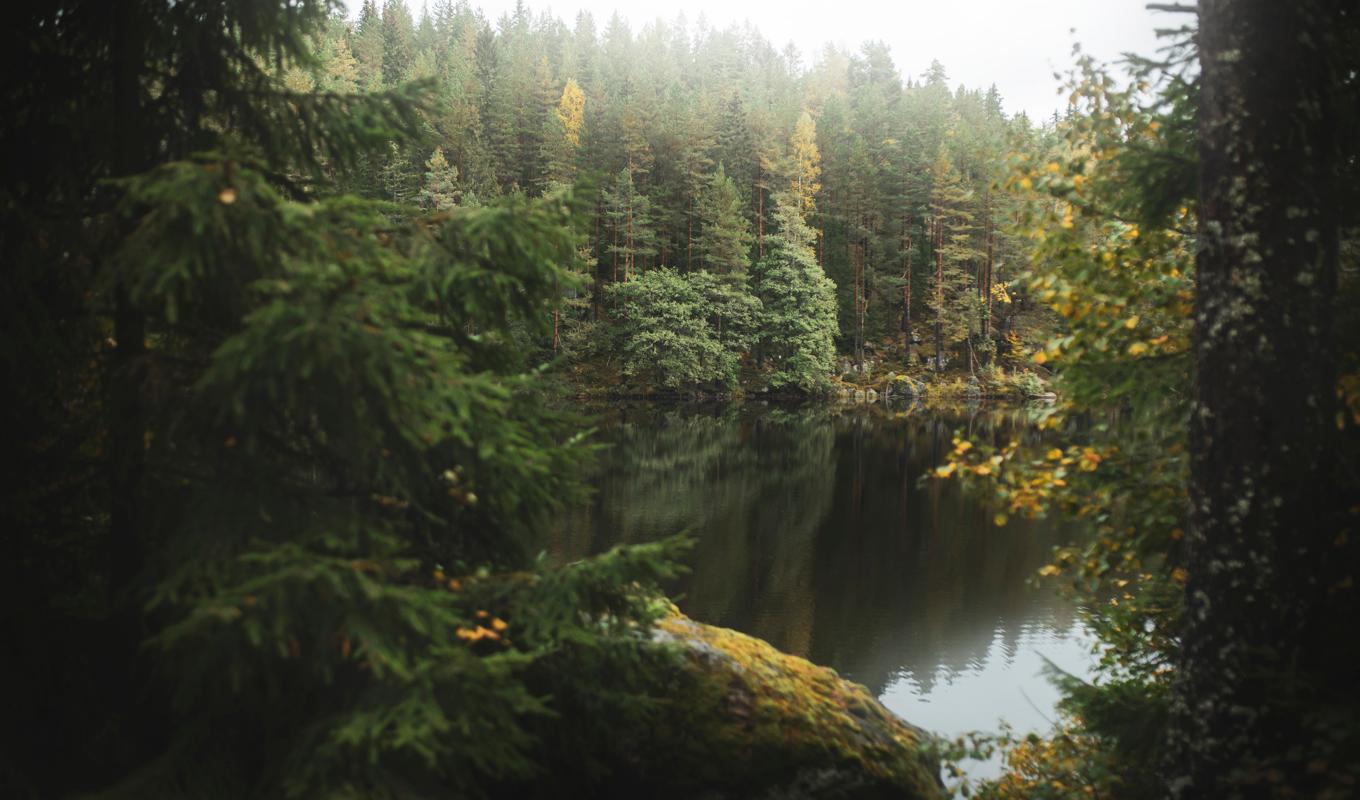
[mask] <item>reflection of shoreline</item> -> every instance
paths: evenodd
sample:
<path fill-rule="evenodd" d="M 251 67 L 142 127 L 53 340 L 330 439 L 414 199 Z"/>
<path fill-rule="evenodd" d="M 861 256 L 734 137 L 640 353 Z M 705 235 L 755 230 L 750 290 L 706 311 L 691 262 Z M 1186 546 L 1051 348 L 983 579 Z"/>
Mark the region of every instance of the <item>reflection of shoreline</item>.
<path fill-rule="evenodd" d="M 1054 596 L 1026 585 L 1064 534 L 1051 525 L 1016 523 L 997 529 L 989 512 L 951 483 L 918 480 L 950 448 L 953 431 L 965 427 L 980 435 L 1009 436 L 1015 429 L 1013 417 L 981 413 L 959 418 L 845 415 L 814 408 L 791 410 L 748 406 L 690 412 L 654 409 L 628 410 L 602 433 L 610 444 L 594 479 L 598 491 L 590 505 L 563 522 L 553 536 L 557 555 L 570 557 L 628 541 L 647 541 L 686 529 L 697 537 L 690 575 L 678 585 L 681 606 L 693 617 L 756 635 L 785 650 L 833 667 L 881 696 L 910 678 L 917 698 L 932 696 L 943 677 L 966 675 L 999 655 L 999 663 L 1030 657 L 1027 643 L 1036 635 L 1062 640 L 1075 623 L 1075 610 Z M 1043 680 L 1001 670 L 1028 688 Z"/>
<path fill-rule="evenodd" d="M 996 731 L 1003 719 L 1017 734 L 1046 730 L 1054 718 L 1054 710 L 1060 698 L 1059 691 L 1042 676 L 1047 662 L 1068 673 L 1084 678 L 1090 676 L 1093 663 L 1089 650 L 1094 638 L 1074 620 L 1069 628 L 1056 633 L 1038 627 L 1020 634 L 1010 654 L 995 652 L 1003 647 L 1000 634 L 980 662 L 961 672 L 946 676 L 937 674 L 927 690 L 906 673 L 895 675 L 877 698 L 893 712 L 930 731 L 951 739 L 973 731 Z M 1000 776 L 1002 767 L 999 755 L 987 760 L 963 762 L 969 777 L 975 780 Z"/>

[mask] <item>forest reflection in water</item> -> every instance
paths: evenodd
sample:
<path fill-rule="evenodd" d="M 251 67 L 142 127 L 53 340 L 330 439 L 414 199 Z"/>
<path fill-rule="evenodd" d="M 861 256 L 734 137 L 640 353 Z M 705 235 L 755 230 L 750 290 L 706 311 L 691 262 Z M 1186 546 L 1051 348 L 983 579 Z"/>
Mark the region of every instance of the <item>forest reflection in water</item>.
<path fill-rule="evenodd" d="M 690 573 L 673 588 L 684 611 L 699 620 L 752 634 L 867 685 L 895 712 L 917 725 L 948 735 L 994 727 L 1000 717 L 1021 730 L 1045 728 L 1058 695 L 1039 673 L 1046 658 L 1073 673 L 1084 674 L 1091 659 L 1075 610 L 1051 591 L 1031 588 L 1027 581 L 1045 563 L 1051 548 L 1071 533 L 1051 523 L 1016 520 L 997 528 L 991 509 L 950 481 L 919 481 L 949 450 L 956 429 L 1003 439 L 1022 432 L 1025 409 L 895 413 L 877 407 L 785 408 L 749 403 L 723 407 L 620 406 L 601 416 L 600 440 L 608 444 L 591 479 L 597 491 L 587 505 L 563 517 L 553 530 L 549 551 L 564 559 L 601 551 L 617 543 L 649 541 L 686 530 L 696 539 Z"/>

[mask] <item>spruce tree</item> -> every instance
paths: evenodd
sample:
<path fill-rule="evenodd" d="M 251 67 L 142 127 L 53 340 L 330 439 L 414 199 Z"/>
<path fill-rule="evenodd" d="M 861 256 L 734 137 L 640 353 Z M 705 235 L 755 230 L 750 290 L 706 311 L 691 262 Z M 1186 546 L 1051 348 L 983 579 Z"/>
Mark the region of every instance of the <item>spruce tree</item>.
<path fill-rule="evenodd" d="M 198 4 L 61 2 L 3 31 L 7 53 L 24 58 L 31 83 L 0 123 L 0 141 L 10 152 L 27 142 L 25 163 L 7 163 L 3 231 L 6 375 L 26 423 L 15 449 L 33 468 L 11 464 L 2 521 L 15 556 L 3 564 L 7 640 L 26 695 L 6 707 L 5 783 L 35 796 L 387 797 L 478 794 L 530 774 L 546 752 L 531 736 L 581 673 L 558 669 L 565 653 L 626 658 L 640 647 L 635 625 L 657 612 L 638 588 L 666 571 L 655 550 L 622 551 L 560 569 L 535 568 L 524 552 L 535 521 L 574 495 L 574 425 L 542 404 L 527 356 L 510 331 L 543 332 L 554 287 L 569 284 L 579 244 L 565 196 L 432 217 L 332 191 L 326 175 L 356 169 L 361 155 L 415 142 L 427 88 L 354 96 L 287 93 L 264 67 L 268 57 L 310 66 L 306 43 L 325 21 L 328 3 L 239 0 L 200 16 Z"/>
<path fill-rule="evenodd" d="M 774 389 L 791 389 L 807 392 L 819 390 L 827 385 L 834 363 L 834 340 L 837 333 L 835 285 L 817 264 L 814 250 L 815 234 L 803 221 L 800 198 L 782 192 L 774 198 L 774 230 L 767 240 L 768 254 L 753 267 L 753 291 L 763 304 L 759 339 L 762 357 L 773 368 L 768 383 Z"/>
<path fill-rule="evenodd" d="M 423 208 L 436 211 L 445 211 L 457 205 L 460 194 L 457 184 L 457 169 L 450 165 L 444 155 L 442 148 L 436 148 L 426 163 L 426 169 L 419 197 L 420 204 Z"/>
<path fill-rule="evenodd" d="M 931 219 L 933 271 L 930 280 L 928 306 L 932 315 L 935 346 L 935 368 L 943 368 L 945 349 L 964 344 L 971 348 L 972 337 L 980 332 L 982 304 L 972 288 L 969 269 L 980 259 L 981 253 L 974 242 L 975 223 L 971 209 L 972 195 L 965 187 L 945 148 L 941 145 L 932 169 Z"/>
<path fill-rule="evenodd" d="M 382 73 L 384 84 L 390 87 L 398 85 L 408 79 L 415 64 L 414 23 L 410 11 L 403 0 L 386 0 L 382 8 L 381 26 L 383 46 L 382 61 Z"/>
<path fill-rule="evenodd" d="M 642 267 L 647 257 L 656 254 L 650 200 L 636 188 L 631 167 L 621 170 L 604 194 L 605 213 L 609 221 L 611 240 L 607 247 L 613 270 L 613 280 L 628 280 L 636 270 Z"/>
<path fill-rule="evenodd" d="M 356 64 L 358 86 L 363 90 L 372 91 L 380 89 L 384 82 L 383 68 L 384 64 L 384 36 L 382 16 L 375 0 L 364 0 L 359 13 L 357 27 L 352 38 L 352 54 Z"/>
<path fill-rule="evenodd" d="M 741 274 L 745 272 L 750 260 L 751 236 L 749 224 L 742 214 L 744 208 L 739 191 L 732 179 L 727 176 L 724 165 L 720 164 L 700 196 L 697 210 L 701 223 L 697 246 L 705 269 L 720 274 Z"/>

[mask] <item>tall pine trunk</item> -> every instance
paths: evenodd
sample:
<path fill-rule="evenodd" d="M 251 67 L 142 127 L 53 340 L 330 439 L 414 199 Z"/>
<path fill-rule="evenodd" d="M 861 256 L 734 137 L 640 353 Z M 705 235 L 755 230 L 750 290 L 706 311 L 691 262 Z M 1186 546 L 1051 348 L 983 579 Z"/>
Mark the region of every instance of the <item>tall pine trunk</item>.
<path fill-rule="evenodd" d="M 113 327 L 113 346 L 108 384 L 108 457 L 110 504 L 108 551 L 107 558 L 112 592 L 116 595 L 127 589 L 142 566 L 142 500 L 145 466 L 145 411 L 142 401 L 142 385 L 146 356 L 146 323 L 144 313 L 135 305 L 128 290 L 120 281 L 116 288 Z M 115 40 L 114 65 L 114 104 L 118 114 L 113 136 L 116 140 L 113 168 L 116 177 L 130 176 L 148 169 L 140 128 L 142 119 L 141 98 L 145 32 L 142 11 L 137 3 L 127 2 L 112 16 L 123 29 Z"/>
<path fill-rule="evenodd" d="M 1354 625 L 1353 592 L 1334 590 L 1356 547 L 1337 539 L 1335 441 L 1335 336 L 1330 302 L 1337 285 L 1337 225 L 1334 174 L 1336 117 L 1327 88 L 1337 85 L 1329 67 L 1328 40 L 1340 0 L 1201 0 L 1200 208 L 1195 331 L 1196 386 L 1190 433 L 1192 526 L 1188 539 L 1185 623 L 1174 699 L 1170 788 L 1179 797 L 1263 797 L 1285 785 L 1301 796 L 1313 796 L 1309 763 L 1324 752 L 1306 710 L 1322 708 L 1339 671 L 1355 671 L 1352 659 L 1335 649 L 1353 641 L 1337 626 Z"/>
<path fill-rule="evenodd" d="M 911 232 L 911 215 L 907 214 L 903 216 L 902 235 L 902 250 L 904 259 L 903 270 L 903 302 L 902 321 L 903 347 L 907 362 L 910 363 L 911 345 L 911 311 L 912 289 L 912 248 L 913 240 Z"/>
<path fill-rule="evenodd" d="M 934 327 L 935 351 L 935 368 L 938 372 L 943 369 L 943 323 L 944 305 L 943 278 L 943 224 L 938 216 L 933 219 L 934 230 L 933 243 L 936 270 L 935 277 L 935 291 L 936 307 Z"/>

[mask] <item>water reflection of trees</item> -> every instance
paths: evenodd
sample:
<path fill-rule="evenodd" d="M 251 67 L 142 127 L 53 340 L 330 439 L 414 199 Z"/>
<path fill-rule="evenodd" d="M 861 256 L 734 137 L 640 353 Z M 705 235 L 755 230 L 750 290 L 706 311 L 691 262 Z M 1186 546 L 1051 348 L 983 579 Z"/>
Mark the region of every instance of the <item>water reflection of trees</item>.
<path fill-rule="evenodd" d="M 593 480 L 598 491 L 589 506 L 564 519 L 555 532 L 554 550 L 568 556 L 602 549 L 620 541 L 645 541 L 689 529 L 697 538 L 691 573 L 678 588 L 684 609 L 696 618 L 753 633 L 786 650 L 832 666 L 879 692 L 893 676 L 906 673 L 927 689 L 939 671 L 965 670 L 985 659 L 995 639 L 1011 654 L 1027 628 L 1070 627 L 1073 614 L 1047 594 L 1028 589 L 1026 582 L 1062 535 L 1050 526 L 1013 522 L 1001 529 L 991 523 L 992 514 L 951 482 L 917 481 L 950 447 L 953 430 L 961 428 L 1004 436 L 1016 422 L 1004 414 L 922 415 L 773 409 L 749 406 L 719 410 L 662 410 L 646 406 L 624 411 L 604 426 L 603 437 L 610 445 Z"/>

